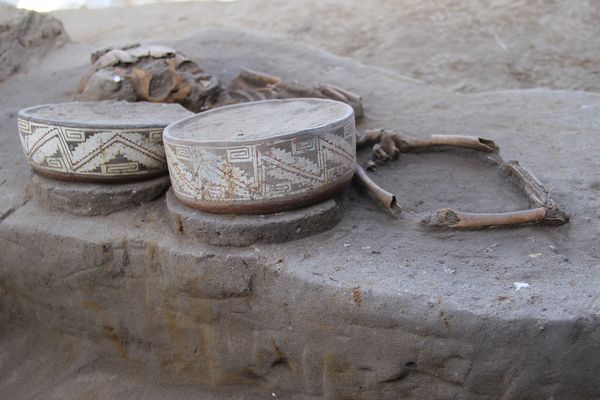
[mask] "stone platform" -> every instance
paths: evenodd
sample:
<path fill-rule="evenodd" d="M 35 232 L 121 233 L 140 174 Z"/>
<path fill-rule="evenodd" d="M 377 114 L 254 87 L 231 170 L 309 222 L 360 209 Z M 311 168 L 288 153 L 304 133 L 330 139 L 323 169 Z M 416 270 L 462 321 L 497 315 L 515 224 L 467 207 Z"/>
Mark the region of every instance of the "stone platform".
<path fill-rule="evenodd" d="M 189 399 L 210 388 L 235 388 L 234 399 L 275 394 L 277 398 L 448 399 L 544 399 L 597 398 L 600 394 L 600 280 L 599 129 L 600 95 L 542 90 L 494 92 L 471 95 L 453 94 L 308 47 L 233 31 L 209 30 L 169 44 L 227 82 L 242 66 L 291 80 L 331 83 L 362 95 L 366 116 L 357 129 L 388 128 L 426 139 L 432 134 L 470 134 L 496 141 L 504 159 L 518 159 L 547 186 L 560 208 L 571 213 L 571 222 L 563 226 L 470 230 L 434 230 L 421 224 L 425 214 L 445 207 L 472 212 L 499 212 L 528 208 L 520 191 L 480 156 L 452 151 L 405 155 L 378 168 L 370 177 L 396 195 L 404 210 L 404 219 L 395 219 L 352 185 L 344 194 L 343 219 L 329 231 L 281 244 L 254 244 L 240 249 L 186 241 L 170 229 L 165 198 L 105 216 L 76 216 L 39 207 L 27 192 L 29 171 L 18 144 L 16 113 L 22 107 L 69 100 L 86 68 L 90 47 L 69 45 L 50 55 L 44 67 L 2 82 L 0 133 L 3 139 L 0 196 L 0 317 L 3 322 L 0 332 L 10 347 L 2 346 L 1 360 L 24 354 L 33 362 L 16 365 L 3 362 L 0 371 L 0 388 L 14 398 L 33 398 L 33 386 L 50 398 L 61 398 L 68 388 L 82 396 L 95 390 L 103 398 L 131 398 L 127 394 L 151 390 L 157 397 L 175 393 Z M 35 332 L 46 332 L 58 341 L 38 353 L 18 352 Z M 75 360 L 70 373 L 52 374 L 64 359 Z M 126 372 L 113 382 L 110 368 Z M 47 383 L 46 376 L 60 377 L 59 382 Z M 360 152 L 359 159 L 368 160 L 369 152 Z M 18 330 L 33 332 L 21 339 Z"/>
<path fill-rule="evenodd" d="M 168 175 L 144 181 L 122 184 L 101 184 L 95 183 L 62 181 L 45 177 L 35 172 L 31 179 L 33 193 L 40 207 L 53 211 L 59 211 L 71 214 L 92 216 L 97 215 L 104 215 L 135 207 L 155 199 L 166 193 L 171 184 Z"/>
<path fill-rule="evenodd" d="M 334 227 L 342 218 L 341 208 L 333 198 L 302 208 L 269 214 L 259 215 L 239 215 L 213 214 L 201 211 L 185 205 L 178 200 L 171 188 L 166 194 L 166 204 L 169 215 L 170 225 L 173 231 L 181 235 L 183 240 L 198 240 L 212 245 L 225 246 L 244 247 L 256 243 L 280 243 L 298 239 L 326 231 Z"/>

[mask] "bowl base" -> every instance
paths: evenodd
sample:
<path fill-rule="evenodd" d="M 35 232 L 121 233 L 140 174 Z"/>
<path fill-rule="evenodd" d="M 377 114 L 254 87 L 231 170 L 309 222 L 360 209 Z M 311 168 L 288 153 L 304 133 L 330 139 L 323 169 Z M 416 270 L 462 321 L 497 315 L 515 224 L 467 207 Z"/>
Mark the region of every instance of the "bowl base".
<path fill-rule="evenodd" d="M 89 216 L 109 214 L 124 210 L 155 199 L 163 194 L 170 186 L 169 176 L 163 176 L 154 179 L 138 182 L 122 184 L 107 184 L 72 182 L 57 180 L 45 177 L 35 172 L 31 179 L 34 196 L 42 207 L 51 210 L 65 212 L 76 215 L 85 215 Z"/>
<path fill-rule="evenodd" d="M 326 231 L 334 227 L 342 219 L 342 211 L 337 201 L 331 198 L 320 203 L 302 208 L 277 213 L 256 215 L 211 214 L 188 206 L 179 201 L 171 188 L 167 193 L 166 200 L 171 228 L 178 234 L 214 245 L 243 247 L 256 243 L 280 243 L 298 239 Z"/>

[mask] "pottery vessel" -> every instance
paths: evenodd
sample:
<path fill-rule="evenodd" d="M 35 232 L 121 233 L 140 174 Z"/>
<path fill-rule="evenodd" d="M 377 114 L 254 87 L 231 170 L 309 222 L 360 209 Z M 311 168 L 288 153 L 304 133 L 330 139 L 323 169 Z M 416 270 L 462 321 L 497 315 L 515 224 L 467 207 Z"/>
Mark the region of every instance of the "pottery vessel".
<path fill-rule="evenodd" d="M 28 161 L 37 173 L 53 178 L 71 181 L 94 182 L 129 182 L 147 179 L 168 173 L 162 137 L 163 130 L 169 123 L 194 114 L 179 105 L 120 101 L 104 101 L 102 102 L 80 102 L 43 105 L 21 110 L 18 115 L 18 125 L 21 143 Z"/>
<path fill-rule="evenodd" d="M 256 214 L 271 213 L 313 204 L 341 193 L 353 178 L 355 161 L 355 129 L 353 109 L 345 103 L 320 99 L 288 99 L 284 100 L 269 100 L 228 106 L 205 112 L 173 123 L 165 129 L 163 137 L 173 189 L 177 198 L 186 205 L 208 212 L 223 214 Z"/>

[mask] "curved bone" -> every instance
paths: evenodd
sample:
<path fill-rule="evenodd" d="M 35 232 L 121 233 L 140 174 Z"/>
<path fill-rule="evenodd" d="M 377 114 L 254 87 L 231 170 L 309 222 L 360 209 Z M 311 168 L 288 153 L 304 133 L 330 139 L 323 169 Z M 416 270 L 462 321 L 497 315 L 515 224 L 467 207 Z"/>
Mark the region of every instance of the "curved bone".
<path fill-rule="evenodd" d="M 392 208 L 396 206 L 401 214 L 402 208 L 397 204 L 396 197 L 392 194 L 386 191 L 373 182 L 368 176 L 360 164 L 356 162 L 355 167 L 355 176 L 364 187 L 396 218 L 397 217 Z"/>
<path fill-rule="evenodd" d="M 489 226 L 501 226 L 537 223 L 563 224 L 569 221 L 570 214 L 559 209 L 551 198 L 549 192 L 533 174 L 514 160 L 504 162 L 498 155 L 494 160 L 498 163 L 501 170 L 511 177 L 514 183 L 524 191 L 533 205 L 534 209 L 503 213 L 468 213 L 445 209 L 438 210 L 434 216 L 427 217 L 424 222 L 432 226 L 455 228 L 473 228 Z M 447 146 L 467 148 L 488 153 L 499 153 L 499 148 L 493 141 L 470 136 L 433 135 L 430 140 L 425 140 L 398 133 L 391 135 L 382 130 L 369 131 L 373 137 L 381 137 L 381 143 L 377 143 L 373 148 L 373 152 L 376 157 L 385 160 L 391 158 L 399 152 L 405 152 L 417 149 L 435 146 Z M 368 190 L 389 210 L 396 201 L 396 197 L 383 189 L 370 180 L 363 169 L 357 165 L 356 170 L 356 175 Z M 357 143 L 366 141 L 367 134 L 357 137 Z M 390 137 L 396 146 L 391 147 L 389 143 Z"/>

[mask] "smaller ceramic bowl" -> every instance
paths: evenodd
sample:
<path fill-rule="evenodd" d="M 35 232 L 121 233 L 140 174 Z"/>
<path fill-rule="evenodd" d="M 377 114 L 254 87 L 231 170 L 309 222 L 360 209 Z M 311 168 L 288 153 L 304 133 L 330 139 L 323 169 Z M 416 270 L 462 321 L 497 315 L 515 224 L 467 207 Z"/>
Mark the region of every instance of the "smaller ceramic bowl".
<path fill-rule="evenodd" d="M 194 114 L 177 104 L 169 104 L 116 101 L 104 101 L 102 102 L 79 102 L 42 105 L 21 110 L 18 114 L 18 125 L 21 143 L 28 161 L 35 171 L 48 177 L 62 180 L 88 182 L 120 183 L 143 180 L 161 175 L 165 175 L 168 171 L 162 138 L 163 129 L 172 122 Z"/>
<path fill-rule="evenodd" d="M 223 214 L 266 214 L 306 206 L 324 200 L 342 192 L 350 182 L 354 173 L 356 155 L 354 113 L 352 108 L 345 103 L 320 99 L 287 99 L 283 100 L 269 100 L 228 106 L 201 113 L 173 123 L 166 128 L 163 136 L 172 187 L 177 198 L 186 205 L 208 212 Z"/>

